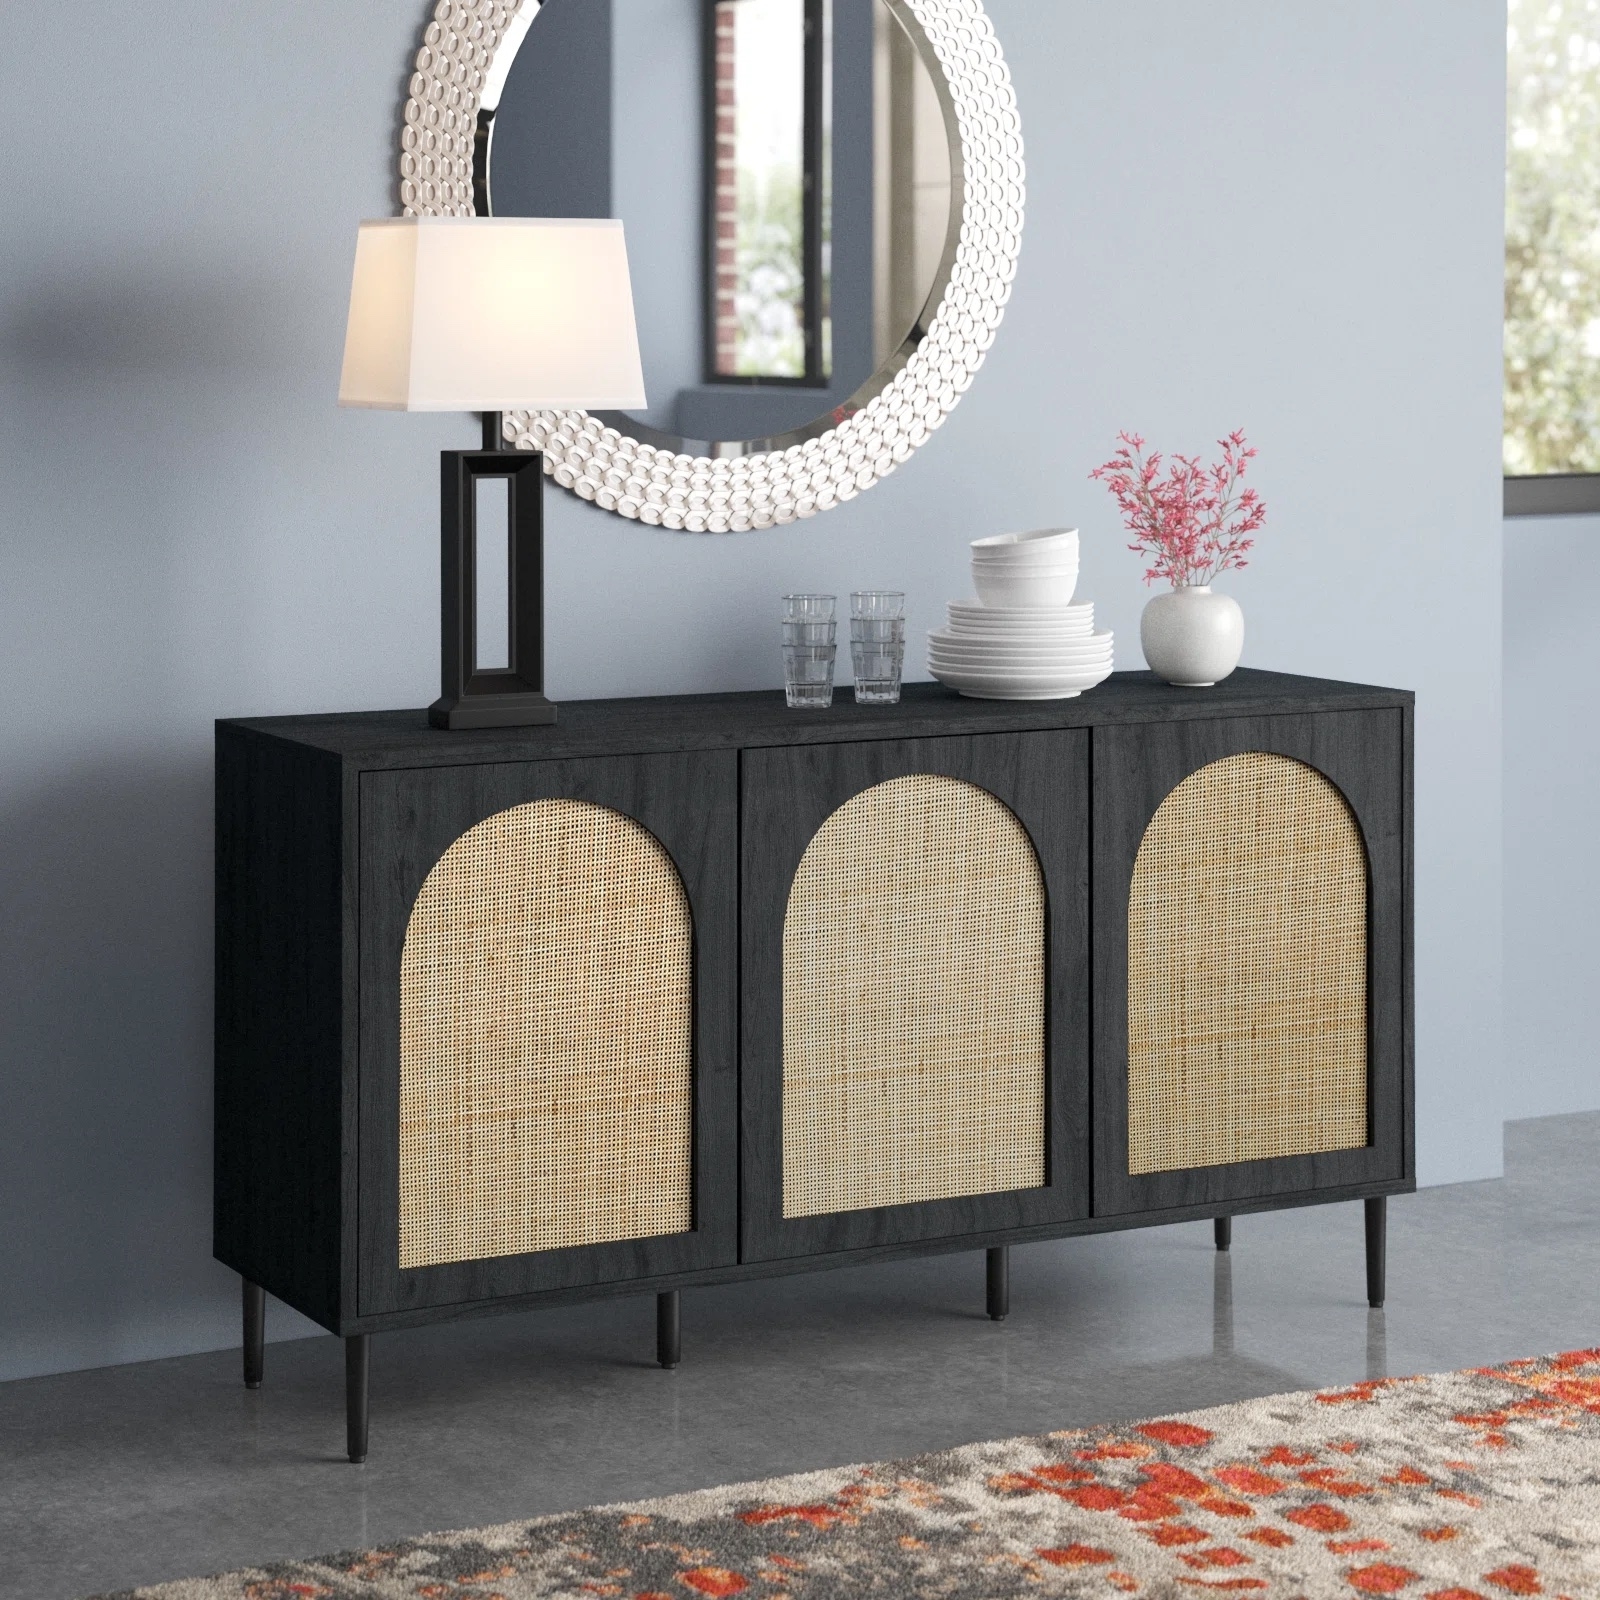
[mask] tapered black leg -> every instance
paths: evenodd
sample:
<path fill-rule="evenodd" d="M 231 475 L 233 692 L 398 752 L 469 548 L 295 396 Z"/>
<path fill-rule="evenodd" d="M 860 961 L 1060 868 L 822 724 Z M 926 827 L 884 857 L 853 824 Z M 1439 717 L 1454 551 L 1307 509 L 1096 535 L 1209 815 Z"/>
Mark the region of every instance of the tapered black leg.
<path fill-rule="evenodd" d="M 347 1447 L 350 1462 L 360 1464 L 366 1460 L 368 1445 L 370 1334 L 357 1334 L 345 1338 Z"/>
<path fill-rule="evenodd" d="M 265 1293 L 262 1287 L 242 1278 L 243 1350 L 243 1375 L 245 1386 L 252 1390 L 261 1388 L 264 1369 Z"/>
<path fill-rule="evenodd" d="M 1222 1252 L 1227 1252 L 1231 1249 L 1232 1229 L 1232 1218 L 1228 1216 L 1215 1218 L 1214 1225 L 1214 1233 L 1216 1249 Z"/>
<path fill-rule="evenodd" d="M 1009 1256 L 1008 1247 L 995 1247 L 987 1249 L 987 1313 L 992 1320 L 1001 1321 L 1007 1317 L 1009 1310 Z"/>
<path fill-rule="evenodd" d="M 1386 1287 L 1386 1197 L 1379 1196 L 1365 1199 L 1365 1223 L 1367 1290 L 1369 1305 L 1376 1310 L 1384 1306 Z"/>
<path fill-rule="evenodd" d="M 681 1357 L 680 1291 L 673 1290 L 657 1293 L 657 1360 L 662 1368 L 669 1370 L 678 1367 Z"/>

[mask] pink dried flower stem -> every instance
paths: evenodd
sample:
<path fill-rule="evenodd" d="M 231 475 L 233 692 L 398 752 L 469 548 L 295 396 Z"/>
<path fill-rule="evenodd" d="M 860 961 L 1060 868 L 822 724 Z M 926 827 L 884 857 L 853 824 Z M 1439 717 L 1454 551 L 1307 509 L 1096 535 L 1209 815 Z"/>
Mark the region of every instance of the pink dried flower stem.
<path fill-rule="evenodd" d="M 1135 541 L 1128 547 L 1149 559 L 1145 582 L 1165 579 L 1174 587 L 1207 585 L 1223 572 L 1246 567 L 1246 553 L 1254 547 L 1253 535 L 1264 523 L 1266 509 L 1256 489 L 1240 487 L 1250 461 L 1257 453 L 1238 430 L 1219 442 L 1223 459 L 1204 469 L 1197 458 L 1174 455 L 1163 478 L 1161 453 L 1144 454 L 1144 438 L 1122 432 L 1116 455 L 1089 475 L 1107 484 Z"/>

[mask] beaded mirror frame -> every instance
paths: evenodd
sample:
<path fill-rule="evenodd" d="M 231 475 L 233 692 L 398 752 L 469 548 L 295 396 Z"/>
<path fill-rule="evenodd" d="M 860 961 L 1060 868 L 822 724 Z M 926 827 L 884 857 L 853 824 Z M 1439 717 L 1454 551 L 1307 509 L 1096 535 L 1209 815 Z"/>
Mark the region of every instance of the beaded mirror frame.
<path fill-rule="evenodd" d="M 586 501 L 649 525 L 696 532 L 737 532 L 788 524 L 847 502 L 894 471 L 931 437 L 966 392 L 992 344 L 1012 291 L 1023 228 L 1025 177 L 1020 120 L 1011 76 L 982 0 L 887 0 L 937 71 L 947 116 L 959 139 L 959 222 L 952 216 L 951 245 L 922 317 L 895 357 L 844 406 L 793 435 L 717 447 L 724 453 L 700 455 L 667 448 L 607 419 L 581 410 L 508 412 L 502 420 L 504 439 L 516 448 L 542 451 L 545 473 Z M 543 0 L 437 0 L 410 78 L 401 135 L 400 198 L 404 215 L 475 215 L 475 180 L 505 75 Z"/>

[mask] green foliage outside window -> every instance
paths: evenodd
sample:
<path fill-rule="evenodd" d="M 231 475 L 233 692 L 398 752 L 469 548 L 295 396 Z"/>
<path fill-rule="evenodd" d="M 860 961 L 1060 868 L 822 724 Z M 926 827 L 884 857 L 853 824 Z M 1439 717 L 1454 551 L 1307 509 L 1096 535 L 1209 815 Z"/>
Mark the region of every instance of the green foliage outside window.
<path fill-rule="evenodd" d="M 1508 44 L 1509 100 L 1505 307 L 1505 472 L 1511 476 L 1600 471 L 1600 0 L 1510 0 Z"/>
<path fill-rule="evenodd" d="M 806 370 L 803 315 L 804 299 L 804 240 L 801 176 L 798 167 L 774 165 L 759 171 L 741 166 L 738 176 L 738 288 L 736 301 L 739 323 L 737 372 L 744 376 L 805 377 Z"/>

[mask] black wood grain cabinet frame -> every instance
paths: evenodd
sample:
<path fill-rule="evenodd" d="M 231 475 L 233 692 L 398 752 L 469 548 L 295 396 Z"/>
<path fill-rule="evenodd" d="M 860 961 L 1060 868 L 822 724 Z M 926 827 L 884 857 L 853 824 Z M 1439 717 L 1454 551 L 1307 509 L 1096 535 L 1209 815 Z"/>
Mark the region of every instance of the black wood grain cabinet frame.
<path fill-rule="evenodd" d="M 1414 1188 L 1412 1054 L 1412 696 L 1407 692 L 1243 670 L 1212 690 L 1174 690 L 1146 674 L 1120 674 L 1080 699 L 1045 704 L 964 701 L 933 685 L 909 685 L 901 705 L 789 713 L 777 693 L 570 703 L 556 727 L 443 732 L 421 711 L 225 721 L 217 725 L 215 1254 L 245 1280 L 246 1379 L 259 1383 L 262 1288 L 349 1341 L 350 1455 L 365 1457 L 368 1336 L 421 1323 L 621 1294 L 657 1293 L 663 1365 L 678 1360 L 677 1292 L 686 1287 L 941 1251 L 989 1250 L 990 1314 L 1005 1315 L 1004 1247 L 1034 1240 L 1331 1201 L 1366 1201 L 1370 1302 L 1382 1303 L 1383 1197 Z M 433 864 L 471 827 L 508 809 L 543 799 L 584 800 L 630 817 L 658 841 L 680 876 L 693 924 L 692 1225 L 685 1233 L 402 1269 L 398 1242 L 399 965 L 410 910 Z M 804 1217 L 782 1215 L 782 937 L 788 889 L 808 841 L 833 812 L 877 783 L 918 774 L 939 774 L 986 790 L 1018 819 L 1036 851 L 1045 896 L 1045 1183 L 1039 1187 Z M 1367 856 L 1368 1142 L 1359 1148 L 1132 1176 L 1128 1140 L 1128 891 L 1140 840 L 1166 795 L 1205 765 L 1247 751 L 1287 756 L 1320 772 L 1347 801 Z"/>

